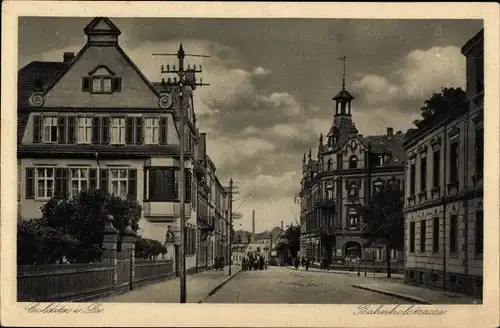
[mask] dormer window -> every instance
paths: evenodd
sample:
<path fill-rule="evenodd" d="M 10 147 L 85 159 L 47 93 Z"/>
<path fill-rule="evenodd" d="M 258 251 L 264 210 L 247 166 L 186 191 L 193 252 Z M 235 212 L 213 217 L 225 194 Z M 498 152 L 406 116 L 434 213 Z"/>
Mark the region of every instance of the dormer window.
<path fill-rule="evenodd" d="M 43 81 L 41 79 L 37 78 L 34 82 L 33 86 L 36 91 L 43 91 Z"/>
<path fill-rule="evenodd" d="M 99 94 L 108 94 L 121 91 L 121 78 L 116 76 L 116 74 L 106 66 L 100 65 L 93 70 L 89 72 L 87 77 L 82 77 L 82 91 L 87 92 Z"/>

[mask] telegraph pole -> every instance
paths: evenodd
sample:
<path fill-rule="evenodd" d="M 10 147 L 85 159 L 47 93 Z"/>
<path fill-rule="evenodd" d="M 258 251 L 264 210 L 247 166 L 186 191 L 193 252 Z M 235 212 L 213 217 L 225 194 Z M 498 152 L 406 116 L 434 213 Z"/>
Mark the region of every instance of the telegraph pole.
<path fill-rule="evenodd" d="M 196 65 L 192 70 L 188 64 L 188 70 L 184 71 L 184 60 L 186 56 L 205 57 L 210 57 L 203 55 L 196 55 L 186 54 L 181 43 L 177 54 L 153 54 L 153 56 L 177 56 L 178 60 L 179 68 L 177 71 L 174 65 L 171 70 L 169 64 L 165 71 L 163 64 L 161 67 L 161 73 L 163 74 L 167 73 L 176 74 L 179 78 L 179 82 L 175 78 L 173 83 L 169 81 L 169 85 L 177 85 L 179 88 L 179 103 L 180 125 L 180 171 L 179 184 L 180 220 L 180 243 L 179 247 L 180 269 L 181 273 L 180 282 L 180 303 L 186 303 L 186 264 L 185 249 L 186 245 L 185 226 L 185 193 L 186 189 L 185 182 L 186 173 L 185 168 L 185 142 L 184 137 L 185 119 L 184 115 L 185 108 L 183 102 L 184 85 L 192 86 L 190 87 L 209 85 L 207 84 L 203 84 L 201 79 L 197 84 L 194 74 L 202 72 L 202 68 L 196 69 Z M 187 81 L 185 79 L 186 73 L 193 73 L 193 80 Z"/>
<path fill-rule="evenodd" d="M 226 189 L 228 193 L 229 199 L 229 227 L 228 231 L 229 245 L 228 253 L 229 269 L 229 276 L 233 275 L 232 274 L 232 241 L 233 235 L 232 237 L 233 221 L 233 209 L 232 204 L 234 200 L 233 199 L 233 195 L 239 193 L 235 190 L 239 188 L 235 186 L 234 187 L 234 182 L 231 177 L 229 184 L 229 187 L 227 188 Z"/>

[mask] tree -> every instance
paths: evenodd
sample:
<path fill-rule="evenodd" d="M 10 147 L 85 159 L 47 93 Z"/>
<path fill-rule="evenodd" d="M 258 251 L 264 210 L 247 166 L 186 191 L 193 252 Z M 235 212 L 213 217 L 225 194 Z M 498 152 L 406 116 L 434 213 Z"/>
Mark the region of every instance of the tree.
<path fill-rule="evenodd" d="M 300 249 L 300 233 L 301 231 L 300 226 L 294 226 L 293 224 L 287 228 L 284 233 L 283 237 L 280 241 L 276 246 L 276 250 L 281 250 L 285 249 L 290 251 L 292 257 L 296 257 L 298 252 Z"/>
<path fill-rule="evenodd" d="M 417 128 L 422 128 L 430 124 L 441 115 L 450 111 L 463 111 L 467 109 L 468 103 L 466 92 L 460 88 L 442 88 L 441 93 L 433 93 L 430 99 L 425 101 L 425 106 L 421 107 L 421 115 L 422 119 L 416 120 L 413 122 Z"/>
<path fill-rule="evenodd" d="M 385 244 L 386 248 L 387 272 L 387 277 L 391 278 L 390 257 L 390 249 L 401 249 L 404 244 L 404 217 L 403 213 L 404 199 L 404 194 L 402 190 L 394 188 L 393 185 L 386 184 L 381 191 L 375 194 L 361 210 L 364 220 L 363 235 L 368 241 L 368 245 L 379 242 Z"/>
<path fill-rule="evenodd" d="M 40 220 L 40 224 L 45 227 L 54 229 L 60 232 L 63 236 L 68 235 L 78 241 L 78 251 L 73 254 L 64 254 L 64 256 L 72 261 L 77 262 L 86 263 L 100 260 L 102 253 L 102 244 L 104 233 L 105 219 L 108 214 L 113 216 L 113 226 L 119 231 L 123 231 L 130 220 L 132 230 L 137 231 L 142 209 L 140 205 L 134 200 L 115 197 L 99 190 L 92 190 L 88 191 L 83 191 L 71 199 L 52 199 L 45 204 L 42 208 L 42 217 Z"/>

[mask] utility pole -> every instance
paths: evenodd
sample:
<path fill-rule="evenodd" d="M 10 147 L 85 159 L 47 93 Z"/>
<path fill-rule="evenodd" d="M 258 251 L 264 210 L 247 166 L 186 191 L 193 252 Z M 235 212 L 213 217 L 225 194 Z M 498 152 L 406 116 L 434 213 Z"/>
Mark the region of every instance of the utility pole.
<path fill-rule="evenodd" d="M 234 182 L 231 177 L 229 184 L 229 186 L 226 190 L 228 194 L 229 200 L 229 227 L 228 232 L 229 244 L 228 242 L 229 247 L 228 251 L 229 271 L 229 276 L 233 275 L 232 274 L 232 241 L 233 235 L 232 237 L 233 221 L 233 211 L 232 204 L 234 200 L 233 199 L 233 195 L 240 193 L 237 191 L 238 187 L 234 186 Z"/>
<path fill-rule="evenodd" d="M 180 125 L 180 169 L 179 186 L 180 218 L 180 236 L 179 255 L 181 276 L 180 279 L 180 303 L 186 303 L 186 264 L 185 249 L 186 245 L 185 226 L 185 193 L 186 189 L 185 182 L 186 172 L 185 167 L 185 142 L 184 137 L 185 119 L 183 99 L 184 88 L 185 84 L 191 87 L 209 85 L 207 84 L 203 84 L 201 79 L 197 84 L 194 74 L 202 72 L 201 64 L 199 70 L 196 69 L 196 65 L 192 70 L 188 64 L 188 70 L 184 71 L 184 60 L 186 56 L 203 57 L 210 57 L 203 55 L 198 55 L 186 54 L 181 43 L 177 54 L 153 54 L 153 56 L 177 56 L 179 67 L 177 71 L 174 65 L 171 70 L 169 64 L 165 71 L 163 64 L 161 67 L 161 74 L 176 74 L 179 78 L 179 82 L 175 78 L 173 83 L 171 82 L 167 82 L 171 85 L 177 85 L 179 88 L 179 103 Z M 186 73 L 193 73 L 193 80 L 185 81 Z"/>

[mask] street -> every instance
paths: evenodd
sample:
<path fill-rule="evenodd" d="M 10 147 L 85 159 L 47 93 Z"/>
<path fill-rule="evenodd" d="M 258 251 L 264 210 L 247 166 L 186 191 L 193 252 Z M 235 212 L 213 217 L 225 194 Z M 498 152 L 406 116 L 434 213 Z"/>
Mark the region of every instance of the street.
<path fill-rule="evenodd" d="M 345 304 L 358 304 L 362 303 L 381 304 L 392 304 L 411 303 L 397 298 L 369 291 L 353 288 L 352 284 L 374 280 L 375 279 L 350 273 L 340 274 L 324 272 L 318 272 L 306 271 L 300 267 L 298 271 L 285 267 L 269 267 L 267 271 L 249 271 L 241 272 L 228 282 L 213 295 L 207 298 L 203 303 L 274 303 Z"/>

